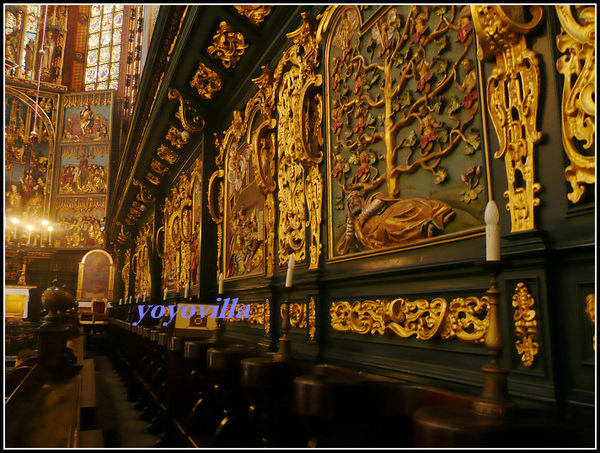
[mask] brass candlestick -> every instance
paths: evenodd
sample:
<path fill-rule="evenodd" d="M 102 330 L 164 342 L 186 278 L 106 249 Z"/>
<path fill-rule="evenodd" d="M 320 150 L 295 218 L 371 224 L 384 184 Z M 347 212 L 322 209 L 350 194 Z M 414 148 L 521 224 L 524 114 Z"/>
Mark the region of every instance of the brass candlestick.
<path fill-rule="evenodd" d="M 279 341 L 279 348 L 278 352 L 274 354 L 274 361 L 284 361 L 288 360 L 291 356 L 291 340 L 288 335 L 291 327 L 289 310 L 290 302 L 290 298 L 292 290 L 291 286 L 285 288 L 286 290 L 286 294 L 284 314 L 282 324 L 282 328 L 283 334 Z"/>
<path fill-rule="evenodd" d="M 500 363 L 504 343 L 500 325 L 498 307 L 501 291 L 497 289 L 498 283 L 497 278 L 507 264 L 501 261 L 481 261 L 476 264 L 490 275 L 491 287 L 486 293 L 489 303 L 489 325 L 485 340 L 485 344 L 492 361 L 480 368 L 484 374 L 482 394 L 474 402 L 474 412 L 479 415 L 498 417 L 505 416 L 514 410 L 515 404 L 508 399 L 507 379 L 508 371 Z"/>

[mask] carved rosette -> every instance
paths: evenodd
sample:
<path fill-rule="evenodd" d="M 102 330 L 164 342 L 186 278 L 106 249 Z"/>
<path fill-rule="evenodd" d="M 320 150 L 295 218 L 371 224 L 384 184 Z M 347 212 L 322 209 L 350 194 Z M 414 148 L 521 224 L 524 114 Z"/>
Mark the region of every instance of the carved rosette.
<path fill-rule="evenodd" d="M 222 81 L 219 75 L 202 63 L 200 63 L 199 67 L 189 85 L 196 89 L 201 97 L 205 99 L 212 99 L 215 94 L 222 88 Z"/>
<path fill-rule="evenodd" d="M 594 150 L 595 142 L 595 10 L 594 6 L 576 7 L 569 5 L 555 5 L 556 11 L 561 24 L 561 33 L 557 38 L 557 48 L 564 55 L 557 60 L 557 70 L 565 76 L 561 109 L 562 129 L 562 140 L 565 152 L 570 160 L 570 164 L 565 171 L 566 180 L 571 184 L 573 191 L 567 195 L 572 203 L 578 203 L 585 192 L 585 184 L 595 184 L 595 154 L 584 155 L 576 142 L 580 142 L 585 150 Z M 572 12 L 574 7 L 577 15 Z"/>
<path fill-rule="evenodd" d="M 518 283 L 515 289 L 515 294 L 513 295 L 512 304 L 515 309 L 514 315 L 515 329 L 515 333 L 518 339 L 516 342 L 516 347 L 525 366 L 530 367 L 532 366 L 536 355 L 539 351 L 538 332 L 536 313 L 532 307 L 535 303 L 534 298 L 530 295 L 526 286 L 524 283 Z"/>
<path fill-rule="evenodd" d="M 484 298 L 468 297 L 455 299 L 449 305 L 444 298 L 435 298 L 430 301 L 423 299 L 412 301 L 400 298 L 391 301 L 378 299 L 374 300 L 357 301 L 352 304 L 346 301 L 332 303 L 330 310 L 332 328 L 338 331 L 362 334 L 376 334 L 385 335 L 393 333 L 402 338 L 407 338 L 414 335 L 421 340 L 428 340 L 438 336 L 444 339 L 457 338 L 472 342 L 483 342 L 489 323 L 487 311 L 488 303 Z"/>
<path fill-rule="evenodd" d="M 279 101 L 277 105 L 279 116 L 278 139 L 278 177 L 280 218 L 278 227 L 279 239 L 278 257 L 280 265 L 285 265 L 293 253 L 296 263 L 302 263 L 306 256 L 306 227 L 310 225 L 310 269 L 317 268 L 321 249 L 321 236 L 320 231 L 323 187 L 323 178 L 318 169 L 323 156 L 320 148 L 324 142 L 321 134 L 322 114 L 322 96 L 313 90 L 322 84 L 322 75 L 316 74 L 318 47 L 315 24 L 307 14 L 303 13 L 303 24 L 299 29 L 286 35 L 294 41 L 294 45 L 285 53 L 276 70 L 276 79 L 286 69 L 282 76 L 279 91 Z M 304 214 L 308 209 L 309 218 Z"/>
<path fill-rule="evenodd" d="M 220 27 L 213 39 L 212 45 L 208 47 L 207 51 L 210 56 L 215 59 L 220 59 L 225 68 L 234 68 L 248 46 L 245 42 L 244 36 L 240 33 L 234 31 L 232 27 L 224 21 L 220 23 Z"/>
<path fill-rule="evenodd" d="M 536 5 L 531 8 L 533 18 L 531 22 L 525 24 L 513 21 L 499 5 L 471 5 L 474 27 L 479 41 L 478 58 L 482 60 L 494 55 L 496 59 L 496 66 L 488 80 L 487 89 L 488 108 L 498 136 L 500 150 L 495 153 L 496 160 L 504 156 L 508 182 L 508 189 L 503 196 L 508 199 L 507 208 L 511 215 L 511 232 L 527 231 L 535 228 L 534 207 L 540 204 L 536 194 L 541 188 L 541 184 L 534 182 L 534 156 L 535 144 L 541 140 L 542 134 L 537 129 L 537 112 L 541 86 L 539 64 L 535 52 L 527 48 L 525 35 L 531 32 L 541 21 L 542 9 Z"/>

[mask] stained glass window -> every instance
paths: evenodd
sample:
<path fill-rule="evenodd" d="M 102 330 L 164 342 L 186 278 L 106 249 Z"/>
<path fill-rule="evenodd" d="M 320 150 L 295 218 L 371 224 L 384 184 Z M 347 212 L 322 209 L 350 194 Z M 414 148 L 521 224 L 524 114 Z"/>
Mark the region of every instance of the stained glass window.
<path fill-rule="evenodd" d="M 85 79 L 85 90 L 118 89 L 119 65 L 121 57 L 121 38 L 123 22 L 123 5 L 94 5 L 91 9 L 91 15 L 89 29 L 88 48 L 87 67 Z"/>

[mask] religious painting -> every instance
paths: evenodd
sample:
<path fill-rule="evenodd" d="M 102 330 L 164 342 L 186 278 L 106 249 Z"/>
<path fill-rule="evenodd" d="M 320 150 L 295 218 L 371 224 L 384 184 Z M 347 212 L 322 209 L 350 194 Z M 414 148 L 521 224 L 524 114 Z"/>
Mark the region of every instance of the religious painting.
<path fill-rule="evenodd" d="M 5 215 L 12 217 L 23 218 L 48 217 L 52 171 L 48 171 L 53 159 L 54 137 L 56 114 L 57 95 L 50 95 L 42 94 L 38 101 L 37 116 L 35 112 L 35 101 L 30 97 L 36 94 L 28 93 L 7 86 L 5 100 Z"/>
<path fill-rule="evenodd" d="M 407 246 L 434 244 L 480 230 L 484 225 L 483 215 L 487 201 L 486 163 L 481 135 L 483 129 L 480 110 L 476 52 L 469 7 L 412 5 L 358 7 L 350 5 L 340 8 L 333 18 L 325 55 L 329 194 L 329 259 L 345 259 Z"/>
<path fill-rule="evenodd" d="M 58 187 L 58 192 L 60 195 L 67 194 L 88 194 L 107 193 L 109 154 L 110 149 L 108 144 L 100 144 L 98 145 L 83 145 L 65 146 L 61 147 L 61 154 L 60 171 Z"/>
<path fill-rule="evenodd" d="M 250 144 L 243 144 L 239 149 L 236 142 L 228 149 L 226 165 L 226 192 L 225 217 L 224 252 L 224 278 L 238 278 L 265 274 L 265 224 L 264 220 L 265 204 L 265 198 L 260 191 L 255 180 Z"/>
<path fill-rule="evenodd" d="M 106 251 L 96 249 L 86 253 L 79 264 L 78 282 L 77 289 L 77 299 L 80 301 L 90 301 L 94 299 L 104 299 L 111 302 L 113 297 L 114 273 L 114 269 L 112 257 Z"/>
<path fill-rule="evenodd" d="M 64 110 L 64 118 L 63 129 L 61 139 L 63 143 L 95 141 L 106 141 L 110 140 L 110 129 L 111 105 L 96 106 L 87 104 L 87 105 L 69 108 Z"/>

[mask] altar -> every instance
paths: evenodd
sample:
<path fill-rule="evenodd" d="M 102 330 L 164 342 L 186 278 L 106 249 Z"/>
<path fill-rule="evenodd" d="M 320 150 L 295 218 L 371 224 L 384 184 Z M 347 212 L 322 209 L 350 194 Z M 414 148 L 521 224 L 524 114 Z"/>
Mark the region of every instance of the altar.
<path fill-rule="evenodd" d="M 36 286 L 14 285 L 5 286 L 5 319 L 10 319 L 14 318 L 21 319 L 26 319 L 28 316 L 28 306 L 30 299 L 30 290 L 36 288 Z"/>

